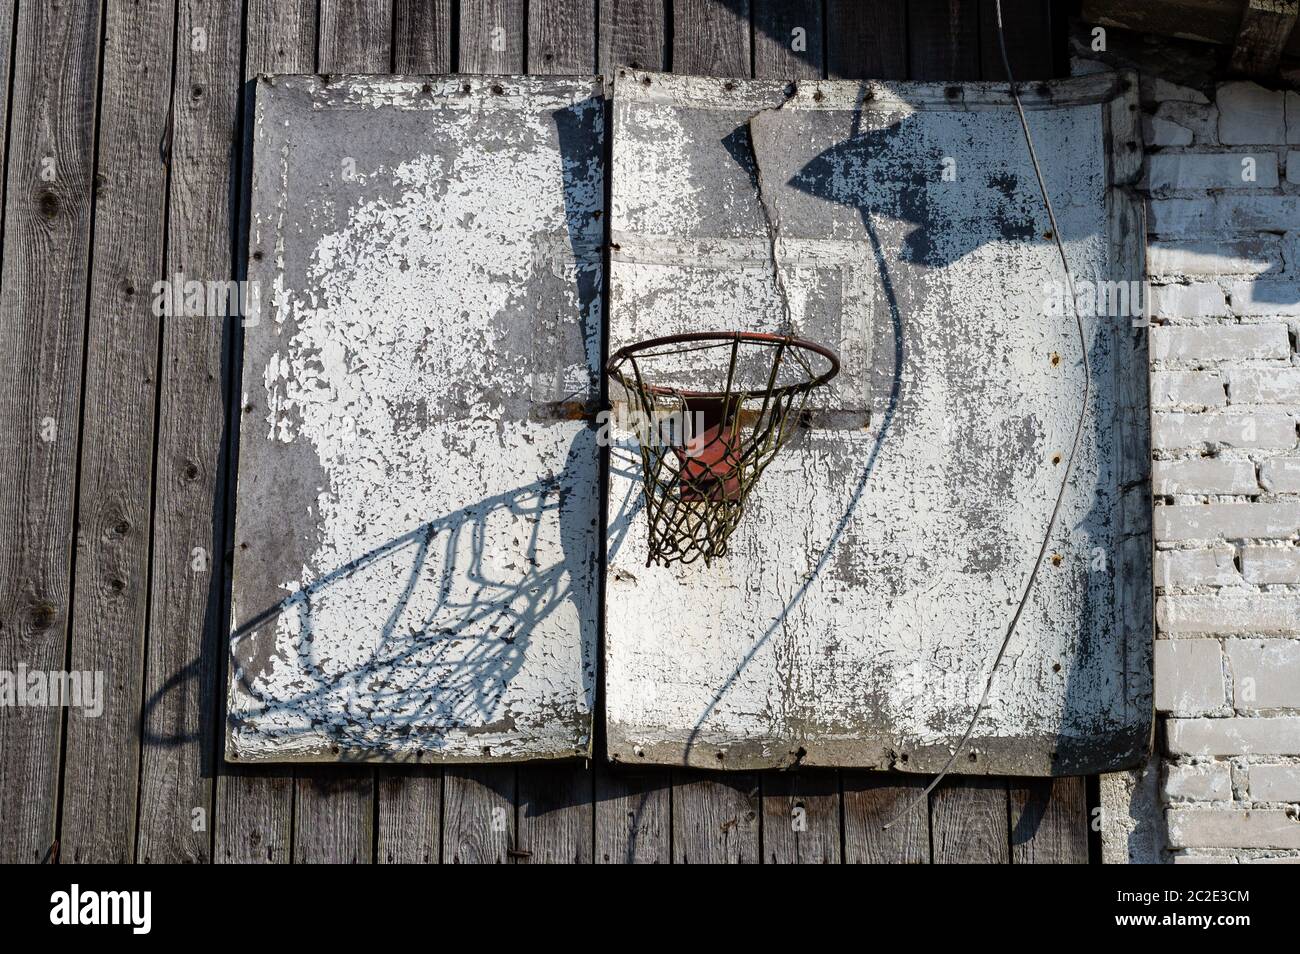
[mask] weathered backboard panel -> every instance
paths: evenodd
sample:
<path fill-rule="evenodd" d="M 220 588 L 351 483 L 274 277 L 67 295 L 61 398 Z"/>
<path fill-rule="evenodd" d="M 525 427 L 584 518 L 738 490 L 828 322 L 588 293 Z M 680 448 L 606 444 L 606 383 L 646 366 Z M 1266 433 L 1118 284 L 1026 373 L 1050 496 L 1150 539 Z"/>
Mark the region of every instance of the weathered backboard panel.
<path fill-rule="evenodd" d="M 261 293 L 260 309 L 245 332 L 227 756 L 241 760 L 520 759 L 587 754 L 596 674 L 599 494 L 595 434 L 587 421 L 598 395 L 605 118 L 599 79 L 271 77 L 257 82 L 248 278 Z"/>
<path fill-rule="evenodd" d="M 811 422 L 764 473 L 724 560 L 648 568 L 635 440 L 620 429 L 611 454 L 605 648 L 608 750 L 614 759 L 727 768 L 820 764 L 936 771 L 964 732 L 1041 544 L 1079 414 L 1085 414 L 1082 440 L 1050 551 L 958 772 L 1036 775 L 1097 772 L 1134 764 L 1149 745 L 1151 601 L 1145 330 L 1126 315 L 1084 318 L 1093 392 L 1085 408 L 1080 343 L 1071 313 L 1044 314 L 1063 276 L 1019 124 L 1005 86 L 821 82 L 787 84 L 677 77 L 626 70 L 614 83 L 609 349 L 678 331 L 738 329 L 798 333 L 838 348 L 846 366 Z M 1033 86 L 1023 97 L 1074 274 L 1081 284 L 1139 279 L 1140 220 L 1126 190 L 1139 172 L 1136 89 L 1131 76 L 1108 75 Z M 789 294 L 787 327 L 773 275 L 774 254 Z"/>

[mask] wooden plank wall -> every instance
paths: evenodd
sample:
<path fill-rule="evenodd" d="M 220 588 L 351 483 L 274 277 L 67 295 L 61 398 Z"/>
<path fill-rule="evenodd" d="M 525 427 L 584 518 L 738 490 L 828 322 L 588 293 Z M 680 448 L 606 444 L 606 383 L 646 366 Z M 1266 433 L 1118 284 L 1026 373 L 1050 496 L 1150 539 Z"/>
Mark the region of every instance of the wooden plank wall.
<path fill-rule="evenodd" d="M 708 74 L 768 77 L 1003 78 L 990 0 L 249 0 L 243 6 L 190 0 L 51 5 L 0 2 L 0 96 L 3 260 L 0 274 L 0 536 L 0 668 L 103 670 L 108 701 L 99 720 L 55 708 L 0 709 L 0 814 L 12 836 L 0 841 L 0 860 L 187 862 L 837 862 L 1086 861 L 1088 852 L 1084 781 L 953 777 L 886 832 L 880 824 L 902 811 L 927 780 L 903 774 L 823 771 L 726 774 L 584 765 L 421 767 L 244 767 L 222 761 L 221 740 L 229 555 L 240 543 L 232 531 L 241 329 L 234 311 L 203 317 L 157 316 L 151 287 L 163 277 L 224 281 L 244 274 L 247 81 L 262 72 L 510 72 L 587 74 L 624 65 Z M 1013 68 L 1022 79 L 1052 75 L 1052 25 L 1046 0 L 1005 0 Z"/>

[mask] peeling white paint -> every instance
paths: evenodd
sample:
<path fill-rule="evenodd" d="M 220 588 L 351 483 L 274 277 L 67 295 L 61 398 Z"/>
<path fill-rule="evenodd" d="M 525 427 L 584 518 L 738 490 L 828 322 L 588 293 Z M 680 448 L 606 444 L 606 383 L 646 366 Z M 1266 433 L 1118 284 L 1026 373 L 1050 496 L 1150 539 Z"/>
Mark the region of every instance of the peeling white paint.
<path fill-rule="evenodd" d="M 793 332 L 829 344 L 846 356 L 845 370 L 820 401 L 832 410 L 870 408 L 870 425 L 806 431 L 764 472 L 725 559 L 704 564 L 645 567 L 646 535 L 635 440 L 625 431 L 613 453 L 609 506 L 626 508 L 610 525 L 605 664 L 609 752 L 614 759 L 740 768 L 801 762 L 935 771 L 965 729 L 1042 539 L 1063 469 L 1052 457 L 1067 452 L 1080 406 L 1082 367 L 1073 321 L 1043 316 L 1039 289 L 1061 275 L 1019 126 L 1004 92 L 967 86 L 955 102 L 939 87 L 909 84 L 805 83 L 783 107 L 759 153 L 780 227 L 778 256 L 790 294 L 793 327 L 784 328 L 770 267 L 752 259 L 767 233 L 744 124 L 756 111 L 778 107 L 790 94 L 785 85 L 626 73 L 615 84 L 610 349 L 671 331 L 732 329 Z M 1087 322 L 1095 392 L 1053 550 L 1062 560 L 1043 569 L 974 736 L 975 761 L 962 758 L 955 771 L 1052 774 L 1132 761 L 1150 721 L 1150 671 L 1135 668 L 1150 620 L 1125 621 L 1118 577 L 1144 571 L 1125 562 L 1122 539 L 1119 353 L 1134 340 L 1126 319 Z M 1054 84 L 1031 105 L 1030 117 L 1076 276 L 1111 278 L 1134 263 L 1115 259 L 1111 216 L 1124 201 L 1110 185 L 1108 103 L 1118 92 L 1113 79 Z M 957 182 L 940 180 L 943 158 L 956 158 Z M 1093 568 L 1097 547 L 1108 557 L 1104 570 Z"/>
<path fill-rule="evenodd" d="M 501 85 L 353 79 L 331 84 L 281 77 L 259 86 L 252 245 L 274 244 L 259 277 L 271 282 L 273 318 L 246 333 L 245 382 L 257 410 L 245 414 L 240 469 L 231 750 L 240 759 L 369 758 L 532 758 L 583 753 L 588 749 L 595 674 L 597 488 L 594 434 L 582 421 L 559 420 L 547 409 L 564 400 L 588 401 L 599 352 L 599 212 L 603 205 L 602 98 L 592 82 L 515 80 Z"/>

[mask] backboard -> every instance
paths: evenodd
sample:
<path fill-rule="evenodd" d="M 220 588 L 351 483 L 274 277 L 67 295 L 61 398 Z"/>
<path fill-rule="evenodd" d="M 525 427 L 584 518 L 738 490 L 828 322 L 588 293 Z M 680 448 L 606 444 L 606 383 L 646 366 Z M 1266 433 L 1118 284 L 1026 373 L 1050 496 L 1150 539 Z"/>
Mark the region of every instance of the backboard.
<path fill-rule="evenodd" d="M 1016 115 L 1004 85 L 823 82 L 780 83 L 682 77 L 623 70 L 614 84 L 609 347 L 650 337 L 713 328 L 798 334 L 836 347 L 845 365 L 798 436 L 768 467 L 724 558 L 706 565 L 645 566 L 646 524 L 634 435 L 617 431 L 609 468 L 605 663 L 608 753 L 615 760 L 743 769 L 804 764 L 937 771 L 966 727 L 1044 535 L 1078 414 L 1086 423 L 1057 532 L 971 745 L 954 771 L 1032 775 L 1090 773 L 1132 764 L 1146 752 L 1150 734 L 1150 538 L 1147 524 L 1146 339 L 1127 315 L 1085 319 L 1093 397 L 1082 406 L 1082 354 L 1072 318 L 1044 310 L 1051 284 L 1064 281 Z M 1136 88 L 1131 76 L 1107 75 L 1038 85 L 1024 96 L 1073 270 L 1081 279 L 1138 279 L 1137 209 L 1124 189 L 1138 174 Z"/>
<path fill-rule="evenodd" d="M 605 116 L 601 80 L 504 77 L 262 77 L 257 84 L 248 279 L 263 291 L 260 311 L 245 330 L 227 757 L 243 760 L 516 760 L 584 755 L 589 752 L 596 669 L 599 538 L 598 454 L 591 422 L 599 393 Z"/>

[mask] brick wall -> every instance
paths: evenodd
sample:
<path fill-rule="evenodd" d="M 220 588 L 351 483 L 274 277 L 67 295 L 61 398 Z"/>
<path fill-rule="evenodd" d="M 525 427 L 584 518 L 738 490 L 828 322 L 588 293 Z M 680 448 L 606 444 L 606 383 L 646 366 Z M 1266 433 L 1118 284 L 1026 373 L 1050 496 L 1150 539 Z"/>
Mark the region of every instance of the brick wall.
<path fill-rule="evenodd" d="M 1300 94 L 1271 91 L 1247 82 L 1220 83 L 1204 92 L 1150 78 L 1143 80 L 1150 245 L 1152 431 L 1157 639 L 1154 654 L 1158 757 L 1145 776 L 1102 783 L 1124 798 L 1107 803 L 1109 831 L 1108 860 L 1195 862 L 1300 861 L 1300 472 L 1297 420 L 1300 401 Z"/>

